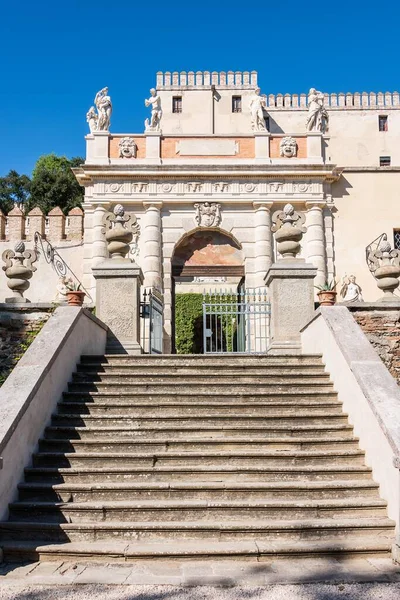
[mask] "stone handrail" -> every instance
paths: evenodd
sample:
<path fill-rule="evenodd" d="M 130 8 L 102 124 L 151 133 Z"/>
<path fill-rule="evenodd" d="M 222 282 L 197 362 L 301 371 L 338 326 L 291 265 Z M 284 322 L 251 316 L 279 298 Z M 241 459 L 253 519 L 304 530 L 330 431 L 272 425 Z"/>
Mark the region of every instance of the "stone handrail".
<path fill-rule="evenodd" d="M 18 483 L 22 480 L 24 468 L 28 465 L 37 443 L 73 373 L 82 354 L 104 354 L 106 344 L 107 328 L 102 322 L 85 309 L 70 306 L 57 308 L 0 389 L 0 519 L 6 518 L 9 504 L 16 495 Z"/>
<path fill-rule="evenodd" d="M 303 352 L 309 354 L 321 354 L 339 397 L 354 429 L 354 433 L 359 439 L 360 448 L 365 451 L 366 462 L 372 469 L 374 478 L 380 485 L 381 495 L 388 503 L 388 516 L 395 520 L 399 535 L 400 528 L 400 388 L 385 366 L 345 305 L 333 307 L 320 307 L 311 321 L 302 328 L 301 335 Z M 400 550 L 397 545 L 394 549 L 397 556 Z"/>

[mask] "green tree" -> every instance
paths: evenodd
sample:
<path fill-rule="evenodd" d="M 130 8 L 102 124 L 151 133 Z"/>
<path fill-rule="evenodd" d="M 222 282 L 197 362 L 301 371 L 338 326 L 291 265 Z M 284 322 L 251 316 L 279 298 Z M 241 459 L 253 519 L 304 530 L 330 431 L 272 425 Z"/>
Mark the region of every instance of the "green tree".
<path fill-rule="evenodd" d="M 28 203 L 28 211 L 37 206 L 46 214 L 58 205 L 65 213 L 77 206 L 81 207 L 84 194 L 83 189 L 78 183 L 71 169 L 72 167 L 76 167 L 83 163 L 84 159 L 80 157 L 76 157 L 69 159 L 64 156 L 58 156 L 54 153 L 41 156 L 37 161 L 32 174 L 31 193 Z"/>
<path fill-rule="evenodd" d="M 28 200 L 31 182 L 28 176 L 19 174 L 16 170 L 10 170 L 6 176 L 0 178 L 0 209 L 6 214 L 13 209 L 15 203 L 24 203 Z"/>

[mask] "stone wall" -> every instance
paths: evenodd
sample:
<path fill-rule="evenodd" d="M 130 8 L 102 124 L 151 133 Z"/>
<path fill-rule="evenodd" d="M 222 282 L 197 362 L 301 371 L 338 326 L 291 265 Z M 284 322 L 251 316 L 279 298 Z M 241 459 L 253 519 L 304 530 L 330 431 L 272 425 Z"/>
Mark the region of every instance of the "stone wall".
<path fill-rule="evenodd" d="M 33 341 L 38 333 L 49 318 L 54 308 L 51 304 L 30 304 L 26 306 L 20 307 L 4 304 L 0 304 L 0 386 L 1 386 L 25 351 Z"/>
<path fill-rule="evenodd" d="M 392 306 L 387 306 L 377 303 L 357 303 L 348 307 L 356 321 L 394 378 L 400 383 L 400 301 Z"/>

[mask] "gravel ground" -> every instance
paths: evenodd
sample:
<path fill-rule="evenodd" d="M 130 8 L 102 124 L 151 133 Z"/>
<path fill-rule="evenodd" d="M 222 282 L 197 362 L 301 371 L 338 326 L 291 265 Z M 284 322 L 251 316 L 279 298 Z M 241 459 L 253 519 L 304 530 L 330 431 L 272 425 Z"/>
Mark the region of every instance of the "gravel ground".
<path fill-rule="evenodd" d="M 259 587 L 237 587 L 229 588 L 203 587 L 149 586 L 109 586 L 87 585 L 63 586 L 25 586 L 21 587 L 14 585 L 8 587 L 0 586 L 0 600 L 141 600 L 335 600 L 339 598 L 343 600 L 400 600 L 400 583 L 376 584 L 344 584 L 334 585 L 316 584 L 294 585 L 282 585 Z"/>

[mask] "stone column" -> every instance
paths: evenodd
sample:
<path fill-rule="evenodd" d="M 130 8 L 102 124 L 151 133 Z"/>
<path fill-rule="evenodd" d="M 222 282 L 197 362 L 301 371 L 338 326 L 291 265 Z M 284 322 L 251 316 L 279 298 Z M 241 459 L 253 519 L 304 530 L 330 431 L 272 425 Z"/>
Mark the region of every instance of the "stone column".
<path fill-rule="evenodd" d="M 327 278 L 326 251 L 326 246 L 324 228 L 324 219 L 323 210 L 326 205 L 324 200 L 319 202 L 306 202 L 307 214 L 306 222 L 307 228 L 307 248 L 306 252 L 308 261 L 312 263 L 317 269 L 317 274 L 315 280 L 315 285 L 323 285 Z"/>
<path fill-rule="evenodd" d="M 255 236 L 255 287 L 264 287 L 265 276 L 272 263 L 272 258 L 273 254 L 272 249 L 271 218 L 270 210 L 273 202 L 265 202 L 254 202 L 253 206 L 255 210 L 254 218 Z"/>
<path fill-rule="evenodd" d="M 144 251 L 144 265 L 145 287 L 153 287 L 161 291 L 162 289 L 162 281 L 161 272 L 162 268 L 161 257 L 161 243 L 162 239 L 161 232 L 161 214 L 162 202 L 151 202 L 143 204 L 146 212 L 144 221 L 145 221 L 143 233 Z"/>
<path fill-rule="evenodd" d="M 92 228 L 93 226 L 92 255 L 92 268 L 106 259 L 108 255 L 107 250 L 107 245 L 105 235 L 105 226 L 104 217 L 108 211 L 106 207 L 100 205 L 95 208 L 93 215 Z"/>

